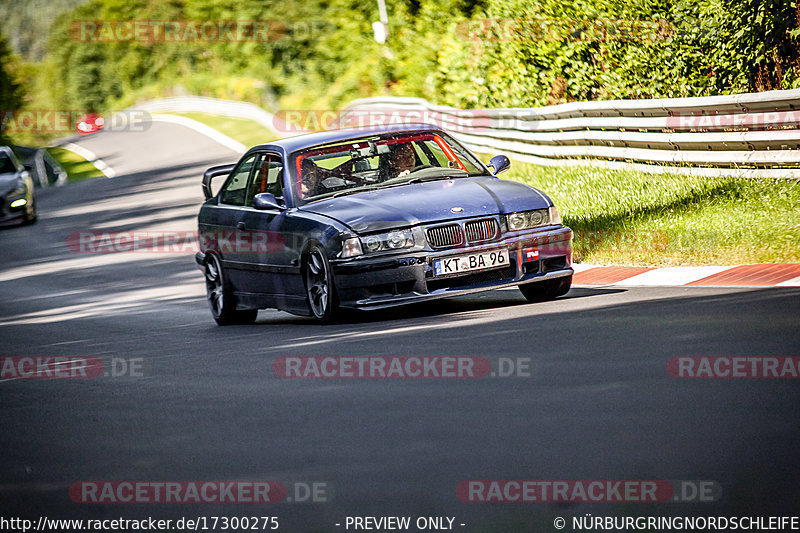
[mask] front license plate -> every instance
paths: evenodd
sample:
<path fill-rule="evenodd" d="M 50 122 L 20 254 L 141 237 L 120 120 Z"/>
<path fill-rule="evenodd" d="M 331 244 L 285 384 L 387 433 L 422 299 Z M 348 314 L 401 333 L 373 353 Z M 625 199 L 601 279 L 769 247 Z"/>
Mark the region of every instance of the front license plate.
<path fill-rule="evenodd" d="M 500 249 L 487 252 L 483 252 L 435 259 L 433 263 L 434 271 L 434 276 L 458 274 L 472 271 L 509 266 L 509 253 L 507 249 Z"/>

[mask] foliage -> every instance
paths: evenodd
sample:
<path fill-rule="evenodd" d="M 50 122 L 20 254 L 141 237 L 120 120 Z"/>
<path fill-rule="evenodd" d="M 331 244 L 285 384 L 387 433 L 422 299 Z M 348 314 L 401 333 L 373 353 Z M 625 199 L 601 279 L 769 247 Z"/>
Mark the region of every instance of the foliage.
<path fill-rule="evenodd" d="M 138 99 L 185 94 L 195 94 L 250 101 L 268 108 L 334 109 L 354 98 L 384 94 L 415 96 L 458 107 L 527 107 L 579 100 L 695 96 L 800 87 L 798 7 L 792 0 L 419 0 L 388 0 L 390 36 L 386 45 L 374 42 L 371 23 L 378 19 L 377 3 L 335 0 L 51 0 L 56 6 L 76 6 L 54 20 L 45 61 L 28 69 L 29 93 L 38 107 L 103 111 L 130 105 Z M 237 41 L 192 39 L 154 40 L 97 39 L 79 32 L 81 21 L 106 22 L 117 28 L 120 21 L 270 21 L 270 38 Z M 31 0 L 21 11 L 26 13 L 45 0 Z M 19 28 L 24 36 L 32 33 L 31 25 Z M 0 7 L 9 12 L 9 0 L 0 0 Z"/>
<path fill-rule="evenodd" d="M 451 105 L 476 107 L 517 106 L 526 107 L 580 100 L 701 96 L 795 87 L 800 79 L 797 33 L 799 10 L 785 0 L 625 0 L 503 0 L 492 2 L 487 9 L 488 25 L 471 24 L 468 33 L 463 26 L 461 43 L 449 38 L 447 52 L 440 64 L 442 92 Z M 464 79 L 464 64 L 471 64 L 474 86 L 469 86 Z"/>
<path fill-rule="evenodd" d="M 23 93 L 16 76 L 16 62 L 13 57 L 2 34 L 0 34 L 0 111 L 9 111 L 18 109 L 22 106 Z M 6 136 L 4 130 L 0 126 L 0 143 L 7 144 L 11 141 Z"/>
<path fill-rule="evenodd" d="M 48 60 L 57 73 L 47 86 L 60 107 L 93 110 L 128 105 L 136 98 L 188 93 L 251 101 L 267 107 L 302 108 L 334 108 L 354 98 L 382 94 L 417 96 L 458 107 L 534 106 L 578 100 L 709 95 L 800 86 L 800 60 L 798 56 L 798 9 L 794 3 L 783 0 L 421 0 L 410 2 L 389 0 L 390 39 L 384 46 L 373 41 L 371 22 L 378 20 L 377 3 L 351 0 L 167 0 L 57 0 L 62 4 L 81 4 L 57 19 L 51 30 Z M 97 41 L 76 37 L 76 24 L 85 21 L 159 20 L 166 21 L 272 21 L 270 38 L 233 42 L 193 40 L 164 41 L 126 40 Z"/>
<path fill-rule="evenodd" d="M 0 0 L 0 29 L 8 38 L 9 46 L 28 61 L 41 61 L 45 53 L 50 27 L 57 14 L 74 8 L 85 0 Z"/>

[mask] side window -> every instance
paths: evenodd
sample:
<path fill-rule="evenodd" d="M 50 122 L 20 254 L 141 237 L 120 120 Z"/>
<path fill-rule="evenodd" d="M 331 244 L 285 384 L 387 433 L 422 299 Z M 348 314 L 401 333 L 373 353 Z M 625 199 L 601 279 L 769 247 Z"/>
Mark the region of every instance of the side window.
<path fill-rule="evenodd" d="M 280 200 L 284 198 L 283 187 L 283 166 L 280 157 L 276 155 L 266 155 L 258 160 L 257 166 L 257 170 L 254 175 L 250 188 L 247 205 L 252 205 L 252 198 L 257 194 L 265 192 L 272 193 L 276 198 Z"/>
<path fill-rule="evenodd" d="M 424 141 L 423 150 L 428 156 L 429 164 L 436 166 L 445 167 L 449 166 L 447 157 L 439 146 L 432 140 Z"/>
<path fill-rule="evenodd" d="M 13 173 L 17 171 L 16 166 L 11 158 L 6 154 L 0 151 L 0 173 Z"/>
<path fill-rule="evenodd" d="M 259 155 L 253 155 L 244 161 L 235 168 L 230 178 L 226 183 L 223 190 L 220 195 L 220 202 L 225 204 L 236 205 L 245 205 L 248 179 Z"/>
<path fill-rule="evenodd" d="M 426 153 L 419 142 L 413 142 L 411 143 L 414 148 L 417 162 L 418 160 L 422 165 L 429 164 L 433 165 L 433 162 L 429 156 L 427 152 Z"/>

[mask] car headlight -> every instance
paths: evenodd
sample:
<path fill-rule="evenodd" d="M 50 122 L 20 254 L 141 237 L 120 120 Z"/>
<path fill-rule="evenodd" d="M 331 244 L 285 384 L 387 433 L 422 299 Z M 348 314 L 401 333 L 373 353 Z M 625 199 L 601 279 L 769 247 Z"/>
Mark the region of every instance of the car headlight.
<path fill-rule="evenodd" d="M 549 214 L 550 224 L 555 225 L 562 225 L 562 220 L 558 210 L 554 204 L 548 210 Z"/>
<path fill-rule="evenodd" d="M 533 228 L 547 225 L 560 223 L 560 216 L 557 222 L 553 220 L 552 216 L 553 212 L 558 218 L 558 213 L 554 206 L 548 209 L 544 209 L 511 213 L 506 216 L 506 220 L 509 230 L 514 231 Z"/>
<path fill-rule="evenodd" d="M 363 254 L 361 243 L 358 237 L 351 237 L 347 238 L 343 241 L 342 250 L 339 257 L 345 258 L 349 258 L 358 256 Z"/>
<path fill-rule="evenodd" d="M 411 230 L 406 229 L 404 230 L 395 230 L 385 233 L 368 235 L 362 238 L 363 245 L 367 253 L 371 253 L 389 250 L 396 250 L 413 247 L 414 245 L 414 239 Z"/>

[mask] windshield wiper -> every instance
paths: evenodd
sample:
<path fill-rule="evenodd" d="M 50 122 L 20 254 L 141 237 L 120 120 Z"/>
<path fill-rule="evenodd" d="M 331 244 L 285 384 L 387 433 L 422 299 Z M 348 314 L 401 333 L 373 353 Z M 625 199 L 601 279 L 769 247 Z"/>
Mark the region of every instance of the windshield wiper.
<path fill-rule="evenodd" d="M 326 198 L 334 198 L 355 193 L 401 186 L 411 184 L 455 178 L 469 177 L 469 174 L 465 171 L 450 169 L 440 169 L 446 172 L 439 172 L 422 176 L 406 175 L 407 179 L 400 181 L 395 181 L 398 177 L 384 182 L 380 182 L 373 185 L 359 187 L 337 191 Z"/>
<path fill-rule="evenodd" d="M 445 174 L 413 177 L 405 183 L 418 183 L 432 181 L 455 178 L 467 177 L 469 174 L 458 173 L 460 174 L 449 173 Z"/>
<path fill-rule="evenodd" d="M 459 169 L 455 169 L 436 167 L 424 168 L 401 177 L 394 178 L 382 183 L 393 185 L 397 184 L 401 185 L 446 179 L 466 177 L 470 175 L 466 172 Z"/>
<path fill-rule="evenodd" d="M 334 192 L 326 198 L 334 198 L 355 193 L 372 190 L 374 190 L 381 187 L 377 185 L 371 185 L 369 186 L 365 186 L 348 189 L 343 190 Z"/>

